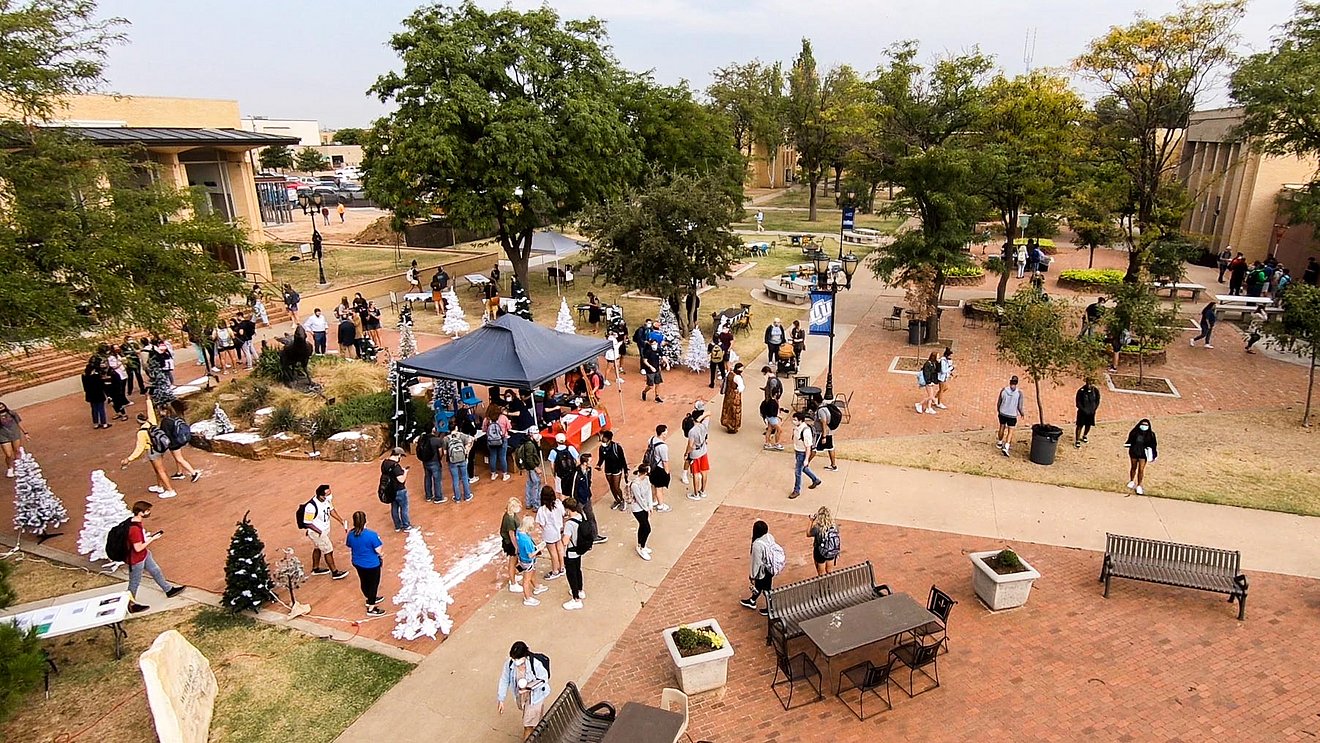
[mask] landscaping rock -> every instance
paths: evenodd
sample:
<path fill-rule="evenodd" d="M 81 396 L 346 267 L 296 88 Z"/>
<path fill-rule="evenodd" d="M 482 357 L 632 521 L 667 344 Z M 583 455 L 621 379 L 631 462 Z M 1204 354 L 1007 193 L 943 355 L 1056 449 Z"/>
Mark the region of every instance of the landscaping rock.
<path fill-rule="evenodd" d="M 262 437 L 260 433 L 253 431 L 245 431 L 217 435 L 210 440 L 210 449 L 213 453 L 222 454 L 255 460 L 263 460 L 273 457 L 277 450 L 268 439 Z"/>
<path fill-rule="evenodd" d="M 338 433 L 333 435 L 319 445 L 320 458 L 325 461 L 348 462 L 369 462 L 375 460 L 383 453 L 387 440 L 383 426 L 376 425 L 357 430 Z"/>

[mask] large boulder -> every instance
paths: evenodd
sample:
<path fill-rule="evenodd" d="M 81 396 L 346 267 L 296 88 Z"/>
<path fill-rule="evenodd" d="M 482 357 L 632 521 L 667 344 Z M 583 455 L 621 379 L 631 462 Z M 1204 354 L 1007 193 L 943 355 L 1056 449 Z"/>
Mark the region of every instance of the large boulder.
<path fill-rule="evenodd" d="M 348 462 L 368 462 L 376 460 L 384 452 L 387 441 L 386 431 L 383 425 L 374 425 L 351 431 L 341 432 L 333 435 L 319 444 L 320 458 L 325 461 Z"/>

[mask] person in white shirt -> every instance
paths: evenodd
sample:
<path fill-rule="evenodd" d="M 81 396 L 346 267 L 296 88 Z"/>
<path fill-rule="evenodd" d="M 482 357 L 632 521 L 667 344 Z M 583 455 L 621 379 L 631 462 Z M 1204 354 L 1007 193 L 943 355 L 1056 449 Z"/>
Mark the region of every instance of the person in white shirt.
<path fill-rule="evenodd" d="M 313 545 L 311 576 L 316 576 L 329 574 L 334 581 L 347 577 L 348 571 L 337 569 L 333 552 L 333 541 L 330 537 L 332 518 L 348 529 L 347 523 L 334 508 L 331 486 L 327 484 L 322 484 L 317 487 L 315 497 L 303 504 L 302 511 L 302 522 L 305 526 L 304 532 Z M 323 555 L 328 568 L 321 567 L 321 559 Z"/>
<path fill-rule="evenodd" d="M 664 497 L 671 482 L 669 446 L 666 442 L 668 427 L 664 424 L 656 425 L 656 434 L 648 441 L 647 450 L 643 457 L 643 462 L 649 465 L 649 481 L 652 486 L 655 502 L 655 512 L 667 512 L 673 509 L 668 504 L 664 503 Z"/>
<path fill-rule="evenodd" d="M 303 325 L 306 331 L 313 336 L 314 353 L 323 355 L 326 353 L 327 341 L 328 321 L 323 315 L 320 308 L 316 308 L 312 316 L 308 317 Z"/>
<path fill-rule="evenodd" d="M 1014 431 L 1021 417 L 1025 414 L 1023 393 L 1018 386 L 1019 378 L 1015 375 L 1010 378 L 1009 385 L 1001 390 L 999 394 L 997 407 L 999 426 L 997 446 L 1007 458 L 1009 453 Z"/>
<path fill-rule="evenodd" d="M 793 442 L 795 457 L 795 474 L 794 487 L 789 497 L 791 499 L 799 497 L 800 493 L 802 476 L 804 472 L 812 482 L 808 489 L 814 489 L 820 485 L 821 481 L 809 467 L 808 458 L 814 447 L 814 437 L 811 425 L 808 421 L 806 413 L 800 411 L 794 413 L 795 427 L 793 438 Z"/>

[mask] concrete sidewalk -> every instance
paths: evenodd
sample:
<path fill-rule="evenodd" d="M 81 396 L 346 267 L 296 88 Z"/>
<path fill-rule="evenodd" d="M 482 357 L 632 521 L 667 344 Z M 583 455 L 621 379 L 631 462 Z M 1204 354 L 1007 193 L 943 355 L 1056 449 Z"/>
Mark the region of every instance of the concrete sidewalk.
<path fill-rule="evenodd" d="M 554 686 L 587 680 L 720 503 L 804 515 L 828 504 L 843 519 L 985 536 L 988 548 L 1019 540 L 1101 551 L 1107 531 L 1242 550 L 1246 569 L 1320 577 L 1320 519 L 1252 510 L 840 460 L 838 472 L 823 471 L 824 459 L 815 460 L 824 485 L 789 501 L 793 472 L 792 452 L 763 452 L 757 419 L 755 381 L 745 394 L 743 431 L 735 437 L 713 426 L 711 441 L 713 476 L 709 499 L 697 503 L 684 499 L 677 480 L 669 498 L 675 510 L 652 516 L 654 561 L 642 562 L 633 551 L 633 520 L 630 515 L 601 509 L 601 525 L 611 542 L 597 546 L 585 561 L 586 610 L 566 613 L 559 606 L 568 596 L 564 581 L 552 581 L 540 607 L 523 608 L 520 597 L 502 591 L 344 733 L 339 740 L 444 741 L 514 741 L 520 738 L 519 715 L 510 703 L 502 717 L 495 713 L 497 678 L 511 643 L 518 639 L 553 658 Z M 804 373 L 821 373 L 827 364 L 822 343 L 811 344 L 803 363 Z M 838 347 L 854 328 L 840 325 Z M 873 303 L 875 296 L 855 299 Z"/>

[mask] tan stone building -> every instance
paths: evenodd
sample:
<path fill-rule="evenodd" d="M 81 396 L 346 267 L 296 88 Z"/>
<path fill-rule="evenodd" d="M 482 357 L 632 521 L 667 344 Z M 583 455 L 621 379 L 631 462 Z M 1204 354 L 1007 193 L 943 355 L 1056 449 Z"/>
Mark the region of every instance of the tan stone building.
<path fill-rule="evenodd" d="M 796 180 L 797 156 L 795 148 L 790 145 L 780 146 L 772 156 L 761 144 L 756 144 L 748 161 L 748 186 L 754 188 L 785 188 Z"/>
<path fill-rule="evenodd" d="M 262 206 L 254 178 L 254 151 L 273 144 L 296 145 L 295 137 L 241 130 L 238 102 L 224 100 L 131 96 L 83 95 L 71 97 L 47 125 L 69 127 L 101 146 L 141 146 L 151 162 L 157 165 L 153 176 L 179 188 L 200 187 L 207 191 L 209 208 L 230 223 L 243 226 L 254 246 L 267 242 L 262 230 Z M 216 248 L 213 256 L 234 271 L 243 272 L 250 279 L 271 280 L 270 260 L 263 249 Z"/>
<path fill-rule="evenodd" d="M 1297 268 L 1305 265 L 1307 256 L 1315 252 L 1311 225 L 1291 225 L 1281 202 L 1292 186 L 1309 182 L 1318 169 L 1316 160 L 1268 155 L 1252 150 L 1250 141 L 1238 131 L 1244 116 L 1241 108 L 1222 108 L 1192 113 L 1185 131 L 1178 176 L 1194 203 L 1181 224 L 1185 231 L 1209 236 L 1209 249 L 1216 253 L 1227 246 L 1252 261 L 1275 255 L 1287 266 Z"/>

